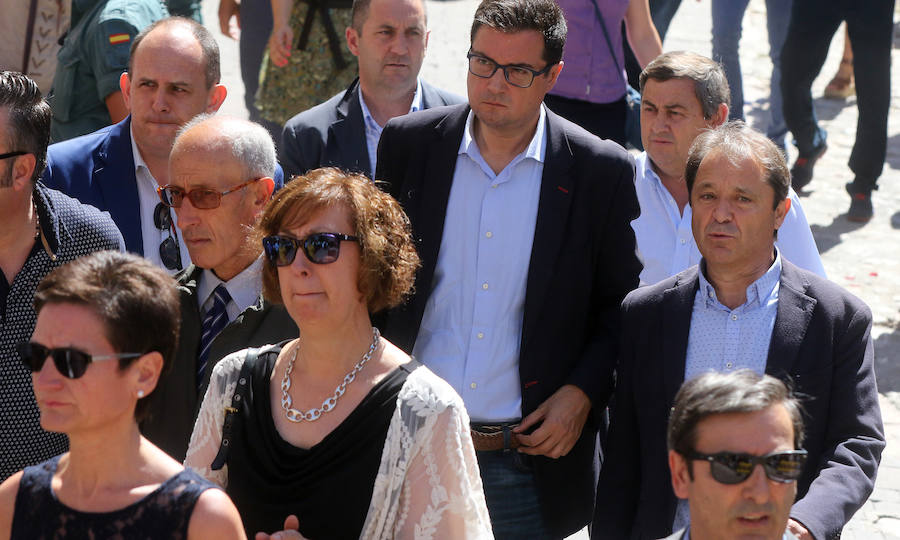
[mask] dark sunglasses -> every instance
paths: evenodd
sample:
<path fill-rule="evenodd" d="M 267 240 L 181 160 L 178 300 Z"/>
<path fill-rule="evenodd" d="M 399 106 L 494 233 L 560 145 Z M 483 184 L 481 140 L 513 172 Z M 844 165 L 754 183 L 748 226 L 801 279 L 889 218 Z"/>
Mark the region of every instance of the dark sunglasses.
<path fill-rule="evenodd" d="M 157 229 L 167 231 L 169 236 L 159 245 L 159 252 L 160 258 L 166 268 L 173 270 L 182 270 L 182 265 L 180 251 L 176 237 L 173 233 L 174 227 L 169 208 L 161 203 L 158 203 L 154 210 L 154 224 Z"/>
<path fill-rule="evenodd" d="M 144 353 L 122 353 L 106 355 L 91 355 L 74 348 L 49 348 L 34 342 L 22 342 L 17 345 L 17 351 L 24 365 L 33 372 L 38 372 L 42 369 L 47 358 L 51 357 L 57 370 L 64 376 L 70 379 L 77 379 L 84 375 L 89 364 L 94 361 L 140 357 Z"/>
<path fill-rule="evenodd" d="M 260 181 L 261 177 L 240 184 L 222 192 L 207 188 L 200 188 L 187 191 L 179 187 L 170 185 L 162 186 L 157 189 L 158 196 L 163 204 L 169 207 L 177 208 L 181 207 L 185 198 L 189 199 L 196 209 L 213 209 L 219 207 L 223 196 L 237 191 L 255 182 Z"/>
<path fill-rule="evenodd" d="M 309 261 L 316 264 L 327 264 L 335 262 L 339 257 L 341 241 L 358 241 L 358 237 L 337 233 L 316 233 L 299 240 L 288 236 L 274 235 L 263 238 L 263 249 L 268 259 L 276 266 L 286 266 L 292 264 L 300 247 Z"/>
<path fill-rule="evenodd" d="M 686 457 L 693 460 L 704 460 L 709 462 L 712 477 L 720 483 L 731 485 L 743 482 L 751 475 L 756 465 L 762 465 L 766 475 L 770 480 L 781 483 L 787 483 L 795 481 L 799 478 L 807 459 L 807 450 L 795 450 L 791 451 L 773 453 L 762 456 L 740 453 L 721 452 L 716 454 L 705 454 L 694 451 L 690 452 Z"/>

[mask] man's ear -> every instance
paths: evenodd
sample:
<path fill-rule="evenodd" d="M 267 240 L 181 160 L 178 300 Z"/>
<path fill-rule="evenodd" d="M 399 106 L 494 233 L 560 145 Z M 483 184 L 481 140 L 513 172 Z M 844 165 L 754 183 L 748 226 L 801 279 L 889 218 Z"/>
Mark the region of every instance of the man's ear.
<path fill-rule="evenodd" d="M 347 44 L 348 48 L 353 55 L 359 57 L 359 36 L 356 30 L 352 26 L 348 26 L 345 31 L 345 37 Z"/>
<path fill-rule="evenodd" d="M 209 98 L 206 110 L 207 113 L 215 113 L 220 108 L 227 96 L 227 90 L 225 86 L 221 84 L 217 84 L 209 91 Z"/>
<path fill-rule="evenodd" d="M 29 153 L 14 158 L 11 172 L 12 174 L 12 186 L 17 190 L 26 190 L 29 192 L 33 191 L 32 178 L 36 165 L 36 158 L 34 154 Z"/>
<path fill-rule="evenodd" d="M 715 128 L 720 126 L 725 123 L 728 119 L 729 111 L 729 107 L 727 104 L 721 103 L 717 108 L 716 112 L 715 112 L 710 120 L 710 127 Z"/>
<path fill-rule="evenodd" d="M 123 72 L 120 76 L 119 84 L 122 95 L 126 107 L 130 112 L 130 77 L 128 72 Z"/>
<path fill-rule="evenodd" d="M 776 206 L 775 211 L 775 230 L 779 229 L 782 225 L 791 207 L 792 200 L 788 196 Z"/>
<path fill-rule="evenodd" d="M 684 457 L 673 450 L 670 450 L 668 456 L 669 465 L 673 490 L 676 496 L 681 499 L 688 499 L 688 487 L 691 480 L 688 469 L 688 464 Z"/>
<path fill-rule="evenodd" d="M 559 63 L 551 68 L 548 74 L 547 91 L 548 93 L 554 87 L 557 81 L 558 77 L 562 70 L 564 66 L 564 62 L 560 61 Z"/>
<path fill-rule="evenodd" d="M 274 191 L 274 180 L 270 177 L 264 177 L 256 182 L 257 186 L 256 185 L 254 205 L 258 207 L 261 211 L 266 205 L 271 198 Z"/>

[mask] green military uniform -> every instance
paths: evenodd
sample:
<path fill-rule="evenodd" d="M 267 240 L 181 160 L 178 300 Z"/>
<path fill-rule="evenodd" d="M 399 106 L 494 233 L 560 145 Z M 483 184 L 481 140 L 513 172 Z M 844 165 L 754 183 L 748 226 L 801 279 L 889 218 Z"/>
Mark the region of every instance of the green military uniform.
<path fill-rule="evenodd" d="M 162 0 L 72 0 L 71 26 L 58 56 L 58 63 L 49 100 L 53 114 L 51 138 L 54 143 L 95 131 L 110 124 L 111 120 L 105 102 L 106 97 L 119 90 L 119 77 L 126 70 L 132 41 L 139 31 L 156 21 L 166 17 L 168 13 Z"/>

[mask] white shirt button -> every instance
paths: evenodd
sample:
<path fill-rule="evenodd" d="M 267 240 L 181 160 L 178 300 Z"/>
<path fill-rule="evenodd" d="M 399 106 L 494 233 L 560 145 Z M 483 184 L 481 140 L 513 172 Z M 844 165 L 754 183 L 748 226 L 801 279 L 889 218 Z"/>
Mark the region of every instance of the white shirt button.
<path fill-rule="evenodd" d="M 477 384 L 474 382 L 473 381 L 470 385 L 471 390 L 472 389 L 476 389 L 477 388 Z"/>
<path fill-rule="evenodd" d="M 726 362 L 726 368 L 731 369 L 733 365 L 733 363 L 732 362 L 728 362 L 727 364 Z"/>
<path fill-rule="evenodd" d="M 485 290 L 487 290 L 489 287 L 488 283 L 486 282 L 485 281 L 482 285 L 482 289 Z"/>
<path fill-rule="evenodd" d="M 485 234 L 486 238 L 492 238 L 493 234 L 491 231 L 487 231 Z"/>
<path fill-rule="evenodd" d="M 734 321 L 736 321 L 738 318 L 737 314 L 732 314 L 731 319 Z"/>
<path fill-rule="evenodd" d="M 683 246 L 686 242 L 686 240 L 682 238 L 680 241 L 680 242 Z"/>
<path fill-rule="evenodd" d="M 484 333 L 482 332 L 478 332 L 477 334 L 477 338 L 479 339 L 483 339 L 484 337 Z"/>

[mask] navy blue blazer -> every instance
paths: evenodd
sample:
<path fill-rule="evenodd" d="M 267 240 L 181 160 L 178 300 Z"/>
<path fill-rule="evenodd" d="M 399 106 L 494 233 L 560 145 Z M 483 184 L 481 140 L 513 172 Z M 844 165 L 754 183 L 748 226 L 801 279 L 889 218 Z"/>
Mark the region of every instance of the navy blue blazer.
<path fill-rule="evenodd" d="M 130 115 L 122 121 L 89 134 L 50 145 L 48 149 L 47 164 L 42 180 L 47 186 L 60 191 L 84 203 L 109 212 L 124 238 L 127 251 L 143 255 L 143 243 L 140 218 L 140 208 L 130 132 Z M 280 166 L 276 164 L 275 183 L 276 190 L 283 186 L 284 175 Z"/>
<path fill-rule="evenodd" d="M 805 525 L 818 540 L 834 538 L 871 493 L 885 441 L 876 387 L 871 336 L 872 317 L 869 308 L 860 300 L 833 283 L 783 260 L 778 305 L 765 372 L 790 382 L 803 399 L 806 426 L 804 447 L 809 453 L 807 467 L 798 483 L 797 502 L 792 506 L 791 517 Z M 629 294 L 622 305 L 622 336 L 614 412 L 610 429 L 607 459 L 601 473 L 592 538 L 655 539 L 670 535 L 676 508 L 668 467 L 666 433 L 669 412 L 684 375 L 690 323 L 695 295 L 699 288 L 698 265 L 675 276 Z"/>
<path fill-rule="evenodd" d="M 366 139 L 365 125 L 359 98 L 359 82 L 358 77 L 345 91 L 318 105 L 296 115 L 287 122 L 283 131 L 281 151 L 283 164 L 288 177 L 321 167 L 332 166 L 353 172 L 359 172 L 371 178 L 370 162 Z M 440 106 L 465 103 L 463 98 L 435 87 L 422 80 L 422 110 Z"/>
<path fill-rule="evenodd" d="M 547 143 L 532 250 L 527 277 L 519 366 L 523 418 L 566 383 L 576 385 L 590 397 L 594 409 L 570 453 L 556 460 L 537 455 L 533 462 L 544 518 L 554 536 L 568 536 L 590 522 L 599 465 L 597 437 L 601 414 L 611 396 L 619 330 L 619 304 L 626 294 L 637 286 L 641 265 L 635 254 L 635 239 L 630 223 L 640 212 L 633 185 L 634 161 L 618 144 L 602 140 L 547 110 Z M 469 107 L 458 105 L 418 112 L 388 121 L 380 140 L 376 179 L 385 182 L 383 188 L 397 198 L 408 214 L 422 265 L 416 276 L 415 294 L 406 305 L 389 312 L 382 326 L 384 336 L 408 352 L 412 350 L 432 286 L 444 226 L 447 204 Z"/>

